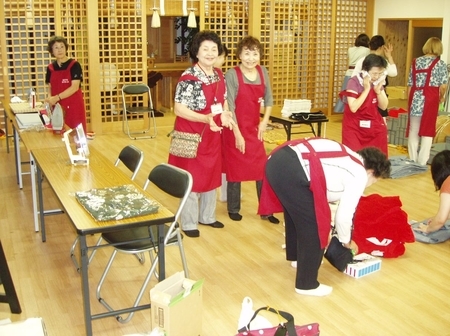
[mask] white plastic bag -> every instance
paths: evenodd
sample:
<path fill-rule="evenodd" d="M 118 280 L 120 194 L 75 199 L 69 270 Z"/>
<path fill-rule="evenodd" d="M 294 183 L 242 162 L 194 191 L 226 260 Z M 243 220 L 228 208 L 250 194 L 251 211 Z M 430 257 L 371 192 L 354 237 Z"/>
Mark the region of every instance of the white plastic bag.
<path fill-rule="evenodd" d="M 253 300 L 249 297 L 245 297 L 242 303 L 242 307 L 238 323 L 238 330 L 247 326 L 249 323 L 255 312 L 253 309 Z M 249 330 L 255 330 L 260 329 L 269 328 L 273 327 L 272 323 L 262 316 L 257 315 L 251 323 Z"/>
<path fill-rule="evenodd" d="M 64 115 L 63 110 L 59 103 L 57 103 L 54 108 L 52 114 L 51 122 L 52 126 L 52 129 L 55 131 L 60 131 L 63 129 L 64 123 Z"/>

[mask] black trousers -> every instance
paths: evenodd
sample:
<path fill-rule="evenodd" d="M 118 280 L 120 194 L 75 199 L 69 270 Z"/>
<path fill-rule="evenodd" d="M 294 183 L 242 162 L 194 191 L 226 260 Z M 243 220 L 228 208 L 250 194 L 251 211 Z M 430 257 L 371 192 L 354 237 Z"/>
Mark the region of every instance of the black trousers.
<path fill-rule="evenodd" d="M 286 259 L 292 261 L 297 261 L 296 288 L 305 290 L 317 288 L 319 286 L 318 277 L 318 272 L 322 259 L 324 251 L 320 246 L 320 241 L 318 232 L 318 228 L 314 206 L 314 201 L 309 182 L 296 153 L 287 146 L 280 149 L 269 158 L 266 167 L 266 176 L 272 188 L 283 206 L 285 222 L 286 238 Z"/>
<path fill-rule="evenodd" d="M 239 213 L 241 208 L 241 182 L 227 182 L 227 209 L 229 213 Z M 256 180 L 256 189 L 258 200 L 259 202 L 261 193 L 262 180 L 258 180 L 257 182 Z"/>

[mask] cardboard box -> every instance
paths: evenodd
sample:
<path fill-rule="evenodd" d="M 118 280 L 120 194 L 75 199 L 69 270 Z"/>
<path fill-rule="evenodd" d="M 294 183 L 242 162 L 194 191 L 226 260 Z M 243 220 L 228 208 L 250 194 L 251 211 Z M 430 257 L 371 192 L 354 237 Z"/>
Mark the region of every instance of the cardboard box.
<path fill-rule="evenodd" d="M 184 272 L 179 272 L 162 281 L 150 290 L 152 327 L 153 329 L 158 327 L 164 331 L 166 336 L 197 336 L 202 334 L 202 287 L 204 280 L 195 281 L 185 278 Z"/>
<path fill-rule="evenodd" d="M 29 318 L 24 321 L 13 322 L 5 320 L 1 321 L 0 326 L 0 335 L 16 335 L 39 336 L 48 336 L 43 319 L 41 318 Z"/>
<path fill-rule="evenodd" d="M 406 100 L 408 98 L 407 95 L 407 87 L 403 86 L 387 86 L 386 89 L 386 93 L 388 94 L 388 98 L 391 99 L 402 99 Z"/>
<path fill-rule="evenodd" d="M 377 258 L 365 253 L 361 253 L 354 257 L 354 263 L 348 264 L 346 269 L 344 273 L 355 278 L 359 278 L 380 270 L 381 266 L 381 259 Z"/>

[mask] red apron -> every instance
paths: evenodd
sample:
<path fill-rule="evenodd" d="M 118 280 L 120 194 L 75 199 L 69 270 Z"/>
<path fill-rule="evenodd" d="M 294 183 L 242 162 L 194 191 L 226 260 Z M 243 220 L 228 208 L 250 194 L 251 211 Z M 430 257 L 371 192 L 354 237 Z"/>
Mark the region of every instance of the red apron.
<path fill-rule="evenodd" d="M 316 152 L 309 142 L 316 138 L 310 138 L 308 139 L 299 139 L 288 141 L 274 149 L 270 155 L 274 153 L 278 150 L 288 145 L 294 146 L 300 144 L 304 144 L 310 153 L 302 153 L 302 158 L 309 161 L 310 169 L 310 189 L 313 195 L 314 203 L 314 207 L 316 215 L 319 236 L 321 244 L 321 248 L 325 248 L 328 244 L 328 238 L 331 227 L 331 212 L 327 197 L 327 189 L 326 180 L 320 158 L 333 158 L 349 156 L 355 162 L 363 166 L 362 162 L 352 155 L 347 152 L 343 145 L 339 144 L 341 147 L 341 151 L 320 152 Z M 258 212 L 259 214 L 281 212 L 283 208 L 268 181 L 264 178 Z"/>
<path fill-rule="evenodd" d="M 72 129 L 77 127 L 81 123 L 86 133 L 86 114 L 83 95 L 80 87 L 76 92 L 69 97 L 60 100 L 59 103 L 64 111 L 64 123 Z M 53 63 L 48 66 L 51 73 L 50 79 L 51 91 L 51 96 L 56 96 L 71 86 L 72 82 L 71 73 L 71 69 L 77 60 L 72 59 L 67 69 L 55 71 Z"/>
<path fill-rule="evenodd" d="M 175 122 L 174 129 L 179 131 L 202 134 L 202 140 L 199 145 L 196 158 L 182 158 L 169 154 L 168 162 L 174 165 L 190 172 L 193 177 L 193 192 L 207 192 L 217 188 L 221 185 L 222 152 L 221 149 L 221 133 L 211 131 L 209 125 L 201 122 L 192 122 L 180 117 L 176 117 Z M 220 81 L 209 85 L 202 83 L 202 89 L 207 102 L 205 109 L 196 112 L 205 115 L 211 113 L 211 106 L 215 100 L 223 106 L 225 93 L 225 85 L 223 73 L 217 69 Z M 180 77 L 179 81 L 190 80 L 199 81 L 198 78 L 192 75 L 185 75 Z M 218 126 L 221 126 L 220 115 L 215 115 L 214 120 Z"/>
<path fill-rule="evenodd" d="M 233 132 L 228 129 L 223 129 L 223 158 L 224 172 L 226 173 L 227 181 L 234 182 L 262 180 L 264 175 L 264 167 L 267 157 L 265 150 L 263 141 L 258 139 L 258 127 L 260 123 L 261 100 L 264 98 L 265 90 L 264 76 L 261 67 L 257 66 L 256 68 L 259 74 L 261 83 L 256 85 L 245 83 L 242 72 L 239 67 L 235 67 L 237 77 L 239 86 L 235 102 L 235 114 L 240 131 L 245 140 L 245 154 L 242 154 L 236 147 L 236 141 Z"/>
<path fill-rule="evenodd" d="M 408 106 L 411 106 L 413 97 L 415 91 L 423 90 L 423 95 L 425 98 L 421 121 L 418 135 L 421 136 L 434 137 L 436 134 L 436 123 L 438 114 L 440 97 L 439 94 L 439 86 L 436 87 L 430 86 L 431 74 L 432 70 L 439 60 L 438 56 L 427 69 L 416 70 L 416 60 L 413 61 L 412 68 L 412 85 L 408 101 Z M 426 81 L 424 87 L 416 87 L 416 73 L 426 73 Z M 406 136 L 409 137 L 410 119 L 410 112 L 408 115 L 408 123 L 406 131 Z"/>
<path fill-rule="evenodd" d="M 380 149 L 384 154 L 388 155 L 387 128 L 385 123 L 382 117 L 378 111 L 378 103 L 377 96 L 373 88 L 371 88 L 366 99 L 359 109 L 356 113 L 351 112 L 348 103 L 344 105 L 344 114 L 342 124 L 342 143 L 354 151 L 357 151 L 369 146 L 374 146 Z M 346 96 L 357 98 L 361 95 L 344 91 L 343 90 L 340 94 L 341 99 Z M 369 126 L 367 127 L 360 127 L 362 126 Z"/>

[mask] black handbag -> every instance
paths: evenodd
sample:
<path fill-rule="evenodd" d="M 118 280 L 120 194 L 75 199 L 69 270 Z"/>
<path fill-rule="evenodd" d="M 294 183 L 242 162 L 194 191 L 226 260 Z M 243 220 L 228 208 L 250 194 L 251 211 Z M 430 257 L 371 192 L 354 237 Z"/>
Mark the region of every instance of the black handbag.
<path fill-rule="evenodd" d="M 320 112 L 316 112 L 296 113 L 292 113 L 290 117 L 289 118 L 294 120 L 305 121 L 312 121 L 326 119 L 326 118 L 325 114 L 319 111 Z"/>
<path fill-rule="evenodd" d="M 336 236 L 333 236 L 326 250 L 324 257 L 337 269 L 341 272 L 345 270 L 348 264 L 353 261 L 353 254 L 351 250 L 342 245 Z"/>

